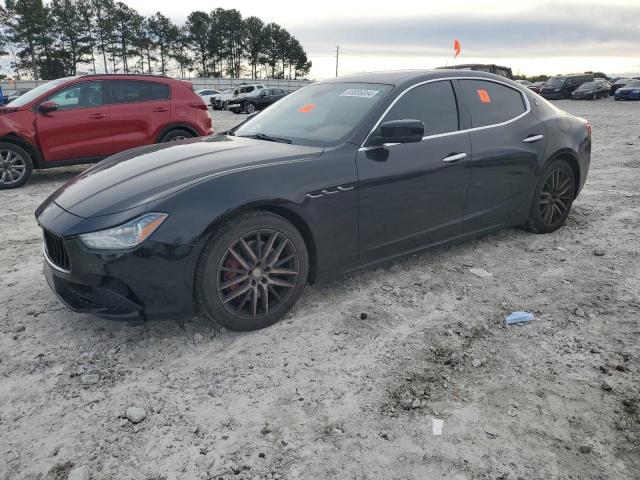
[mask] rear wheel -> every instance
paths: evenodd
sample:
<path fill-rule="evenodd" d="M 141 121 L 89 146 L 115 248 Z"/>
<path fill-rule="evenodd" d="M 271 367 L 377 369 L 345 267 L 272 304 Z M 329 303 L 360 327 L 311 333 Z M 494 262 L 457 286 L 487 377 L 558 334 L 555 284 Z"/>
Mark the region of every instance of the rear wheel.
<path fill-rule="evenodd" d="M 30 155 L 22 148 L 12 143 L 0 142 L 0 189 L 9 189 L 21 187 L 29 180 L 32 175 L 33 169 L 33 164 Z"/>
<path fill-rule="evenodd" d="M 230 221 L 217 231 L 207 243 L 199 263 L 196 276 L 196 293 L 202 312 L 209 318 L 232 330 L 247 331 L 266 327 L 279 321 L 297 301 L 306 283 L 308 271 L 308 254 L 303 238 L 294 226 L 284 218 L 268 212 L 250 212 Z"/>
<path fill-rule="evenodd" d="M 182 129 L 172 130 L 172 131 L 168 132 L 161 138 L 160 143 L 175 142 L 183 140 L 188 138 L 192 138 L 194 135 L 190 132 Z"/>
<path fill-rule="evenodd" d="M 524 226 L 527 230 L 537 233 L 550 233 L 561 227 L 565 222 L 569 214 L 575 195 L 575 177 L 572 169 L 567 161 L 560 159 L 553 162 L 546 167 L 539 178 L 531 204 L 528 221 Z"/>

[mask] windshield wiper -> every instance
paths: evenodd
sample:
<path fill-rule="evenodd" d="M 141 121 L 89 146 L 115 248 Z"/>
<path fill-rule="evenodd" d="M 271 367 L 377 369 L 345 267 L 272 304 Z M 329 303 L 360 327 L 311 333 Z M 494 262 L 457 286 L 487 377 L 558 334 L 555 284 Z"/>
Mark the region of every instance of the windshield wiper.
<path fill-rule="evenodd" d="M 248 138 L 252 138 L 262 140 L 275 142 L 291 144 L 292 140 L 284 138 L 273 136 L 268 135 L 263 133 L 255 133 L 257 134 L 249 135 L 241 135 L 240 137 Z"/>

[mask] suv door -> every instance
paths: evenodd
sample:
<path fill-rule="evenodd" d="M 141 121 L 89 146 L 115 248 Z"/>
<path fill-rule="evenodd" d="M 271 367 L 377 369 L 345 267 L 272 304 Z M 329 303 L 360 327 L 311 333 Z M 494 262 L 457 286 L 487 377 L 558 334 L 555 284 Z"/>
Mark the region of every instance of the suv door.
<path fill-rule="evenodd" d="M 529 101 L 523 92 L 506 84 L 487 80 L 458 80 L 457 84 L 471 119 L 471 175 L 468 201 L 465 211 L 465 221 L 472 231 L 512 224 L 523 218 L 522 213 L 528 211 L 530 195 L 535 184 L 539 167 L 543 162 L 546 143 L 546 128 L 544 123 L 536 118 L 530 111 Z"/>
<path fill-rule="evenodd" d="M 372 147 L 360 148 L 356 159 L 359 179 L 359 247 L 362 261 L 373 261 L 429 245 L 460 234 L 469 181 L 469 163 L 471 148 L 468 133 L 460 132 L 456 97 L 450 81 L 444 80 L 414 86 L 402 93 L 381 120 L 369 138 L 376 136 L 380 122 L 401 119 L 419 119 L 425 124 L 425 136 L 421 142 Z"/>
<path fill-rule="evenodd" d="M 56 161 L 86 159 L 95 159 L 111 155 L 114 151 L 112 136 L 110 131 L 109 110 L 104 98 L 106 87 L 105 82 L 99 81 L 87 81 L 72 84 L 57 91 L 46 97 L 43 101 L 54 101 L 57 105 L 57 109 L 45 113 L 38 111 L 36 106 L 35 120 L 38 142 L 45 161 Z"/>
<path fill-rule="evenodd" d="M 156 143 L 164 128 L 169 125 L 171 120 L 170 87 L 162 83 L 134 80 L 109 80 L 111 94 L 110 111 L 115 152 L 119 152 L 131 148 Z"/>

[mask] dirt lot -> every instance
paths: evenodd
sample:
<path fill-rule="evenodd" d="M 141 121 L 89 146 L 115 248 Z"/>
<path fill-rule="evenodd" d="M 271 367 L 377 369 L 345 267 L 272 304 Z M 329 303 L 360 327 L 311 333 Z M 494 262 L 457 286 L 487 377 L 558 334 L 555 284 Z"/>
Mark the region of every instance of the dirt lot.
<path fill-rule="evenodd" d="M 23 189 L 0 193 L 0 296 L 0 479 L 65 479 L 74 467 L 73 479 L 477 479 L 640 479 L 640 103 L 619 103 L 609 100 L 593 102 L 557 102 L 559 106 L 591 120 L 594 129 L 593 168 L 566 226 L 552 235 L 536 235 L 515 229 L 453 246 L 428 251 L 353 276 L 307 288 L 298 306 L 280 324 L 256 333 L 218 332 L 200 318 L 184 323 L 169 321 L 132 326 L 69 312 L 56 300 L 42 276 L 41 235 L 32 215 L 38 203 L 80 169 L 41 172 Z M 515 309 L 535 312 L 536 320 L 521 327 L 504 327 L 504 316 Z M 243 118 L 226 112 L 214 116 L 218 130 Z M 445 420 L 442 436 L 432 434 L 432 418 Z M 493 274 L 483 279 L 468 271 L 475 266 Z"/>

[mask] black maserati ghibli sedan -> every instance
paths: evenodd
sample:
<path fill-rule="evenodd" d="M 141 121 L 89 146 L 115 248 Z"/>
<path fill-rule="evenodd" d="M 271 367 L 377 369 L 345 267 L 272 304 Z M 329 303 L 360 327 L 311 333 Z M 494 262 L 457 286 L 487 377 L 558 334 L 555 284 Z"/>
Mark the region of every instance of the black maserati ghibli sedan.
<path fill-rule="evenodd" d="M 252 330 L 274 324 L 294 305 L 307 282 L 348 272 L 407 253 L 507 227 L 521 226 L 536 233 L 552 232 L 563 225 L 586 178 L 590 162 L 591 128 L 587 121 L 565 113 L 520 84 L 488 73 L 454 70 L 369 73 L 319 82 L 298 90 L 224 134 L 134 149 L 109 157 L 61 187 L 35 211 L 44 235 L 44 271 L 52 289 L 70 309 L 116 319 L 182 318 L 199 313 L 233 330 Z"/>

